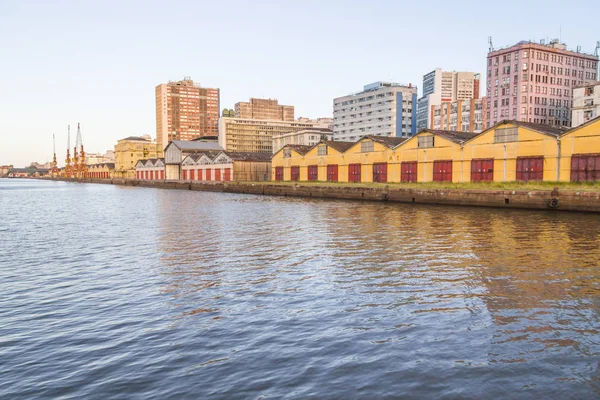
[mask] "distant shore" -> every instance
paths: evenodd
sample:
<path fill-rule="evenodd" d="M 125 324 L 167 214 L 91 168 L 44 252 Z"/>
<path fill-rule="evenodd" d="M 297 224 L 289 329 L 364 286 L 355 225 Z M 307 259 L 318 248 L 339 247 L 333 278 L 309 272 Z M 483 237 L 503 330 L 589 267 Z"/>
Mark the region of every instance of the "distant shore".
<path fill-rule="evenodd" d="M 151 188 L 204 191 L 263 195 L 377 201 L 419 204 L 430 204 L 542 210 L 587 212 L 600 213 L 600 185 L 553 184 L 545 182 L 531 183 L 512 183 L 514 189 L 500 188 L 483 184 L 477 189 L 475 184 L 446 184 L 450 187 L 443 187 L 439 184 L 385 184 L 373 183 L 359 184 L 316 182 L 225 182 L 175 181 L 150 181 L 130 179 L 92 179 L 38 178 L 39 179 L 83 183 L 94 183 Z"/>

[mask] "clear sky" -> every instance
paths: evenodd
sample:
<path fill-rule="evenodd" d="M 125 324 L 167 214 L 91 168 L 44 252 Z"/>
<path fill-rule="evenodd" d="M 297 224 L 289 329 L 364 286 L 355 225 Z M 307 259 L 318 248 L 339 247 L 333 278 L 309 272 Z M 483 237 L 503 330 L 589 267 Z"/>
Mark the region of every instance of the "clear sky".
<path fill-rule="evenodd" d="M 68 123 L 72 128 L 72 146 L 77 122 L 81 123 L 85 149 L 89 152 L 102 152 L 113 147 L 117 139 L 132 135 L 155 134 L 154 88 L 157 84 L 190 76 L 202 85 L 221 88 L 221 108 L 233 108 L 235 102 L 254 97 L 278 98 L 281 104 L 295 105 L 296 116 L 317 117 L 332 115 L 332 99 L 362 89 L 363 85 L 379 80 L 390 80 L 417 85 L 420 93 L 423 75 L 437 67 L 447 70 L 464 70 L 480 72 L 484 78 L 488 36 L 492 36 L 494 47 L 503 47 L 520 41 L 560 37 L 571 48 L 581 45 L 582 51 L 592 53 L 600 36 L 600 2 L 596 1 L 419 1 L 378 0 L 228 1 L 126 1 L 58 1 L 0 0 L 0 164 L 28 165 L 31 161 L 48 162 L 52 157 L 52 133 L 56 134 L 59 163 L 64 161 Z"/>

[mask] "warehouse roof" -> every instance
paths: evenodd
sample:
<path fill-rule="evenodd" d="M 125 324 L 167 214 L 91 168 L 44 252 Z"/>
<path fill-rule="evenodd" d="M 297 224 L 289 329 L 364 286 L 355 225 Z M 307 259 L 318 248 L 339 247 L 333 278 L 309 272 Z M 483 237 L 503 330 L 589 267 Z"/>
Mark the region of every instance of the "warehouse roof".
<path fill-rule="evenodd" d="M 191 141 L 173 140 L 175 141 L 171 141 L 167 147 L 173 145 L 175 146 L 184 152 L 188 152 L 204 150 L 209 150 L 218 151 L 225 150 L 217 143 L 213 142 Z"/>
<path fill-rule="evenodd" d="M 333 148 L 339 152 L 342 153 L 344 152 L 354 145 L 357 142 L 336 141 L 325 140 L 321 140 L 321 142 L 312 147 L 314 147 L 319 145 L 320 144 L 325 144 L 328 146 Z"/>
<path fill-rule="evenodd" d="M 272 154 L 268 153 L 252 152 L 231 152 L 223 151 L 222 153 L 226 154 L 230 159 L 238 161 L 256 161 L 263 162 L 271 160 Z"/>
<path fill-rule="evenodd" d="M 383 145 L 389 148 L 394 148 L 396 147 L 408 139 L 408 138 L 395 137 L 391 136 L 390 137 L 386 136 L 369 135 L 365 136 L 365 137 L 370 139 Z"/>
<path fill-rule="evenodd" d="M 428 129 L 424 129 L 418 133 L 427 132 L 432 133 L 459 144 L 463 143 L 479 135 L 479 133 L 465 132 L 456 131 L 440 130 Z"/>
<path fill-rule="evenodd" d="M 494 127 L 501 124 L 513 124 L 519 126 L 536 131 L 540 133 L 556 137 L 568 131 L 569 128 L 563 127 L 557 127 L 544 124 L 533 123 L 529 122 L 512 120 L 505 120 L 498 122 Z"/>

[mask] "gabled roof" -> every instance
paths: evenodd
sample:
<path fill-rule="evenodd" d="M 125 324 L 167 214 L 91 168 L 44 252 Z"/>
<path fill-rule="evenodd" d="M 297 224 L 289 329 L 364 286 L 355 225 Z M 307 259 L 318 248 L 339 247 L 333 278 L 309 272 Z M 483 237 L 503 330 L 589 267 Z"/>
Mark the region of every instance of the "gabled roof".
<path fill-rule="evenodd" d="M 489 129 L 494 128 L 502 124 L 512 124 L 532 130 L 544 134 L 555 137 L 557 137 L 567 132 L 568 128 L 562 127 L 557 127 L 544 124 L 533 123 L 529 122 L 512 120 L 504 120 L 499 122 Z"/>
<path fill-rule="evenodd" d="M 119 140 L 137 141 L 151 142 L 149 141 L 152 141 L 146 138 L 140 137 L 130 136 Z"/>
<path fill-rule="evenodd" d="M 355 144 L 357 142 L 336 141 L 325 140 L 321 140 L 319 143 L 312 147 L 318 146 L 320 144 L 325 144 L 330 147 L 331 147 L 341 153 L 343 153 Z"/>
<path fill-rule="evenodd" d="M 191 141 L 173 140 L 175 141 L 171 141 L 167 147 L 173 145 L 180 149 L 183 152 L 212 151 L 218 151 L 225 150 L 217 143 L 213 142 Z"/>
<path fill-rule="evenodd" d="M 442 130 L 426 129 L 422 129 L 419 133 L 427 132 L 432 133 L 439 136 L 458 144 L 461 144 L 481 134 L 480 133 L 466 132 L 454 131 Z"/>
<path fill-rule="evenodd" d="M 308 151 L 314 147 L 314 146 L 303 145 L 293 144 L 287 144 L 289 145 L 285 145 L 284 148 L 288 148 L 293 150 L 298 153 L 302 155 L 305 155 Z"/>
<path fill-rule="evenodd" d="M 395 137 L 391 136 L 387 137 L 388 136 L 367 135 L 360 139 L 359 140 L 359 141 L 364 138 L 368 138 L 375 142 L 379 143 L 391 149 L 395 148 L 408 139 L 408 138 Z"/>
<path fill-rule="evenodd" d="M 598 116 L 578 126 L 572 128 L 564 132 L 562 135 L 565 135 L 572 132 L 585 127 L 592 124 L 596 123 L 600 121 L 600 116 Z"/>
<path fill-rule="evenodd" d="M 226 155 L 230 158 L 235 161 L 250 161 L 265 162 L 271 160 L 272 154 L 268 153 L 260 152 L 229 152 L 225 151 L 221 153 Z M 305 146 L 308 147 L 310 146 Z"/>

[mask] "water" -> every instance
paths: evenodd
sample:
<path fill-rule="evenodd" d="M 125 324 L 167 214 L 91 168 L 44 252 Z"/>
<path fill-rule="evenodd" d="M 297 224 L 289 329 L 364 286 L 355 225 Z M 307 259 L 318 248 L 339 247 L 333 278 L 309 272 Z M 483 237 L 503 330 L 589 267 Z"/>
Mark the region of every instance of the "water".
<path fill-rule="evenodd" d="M 592 399 L 600 396 L 600 215 L 297 199 L 23 180 L 0 180 L 0 399 L 39 398 L 196 398 L 562 398 Z"/>

